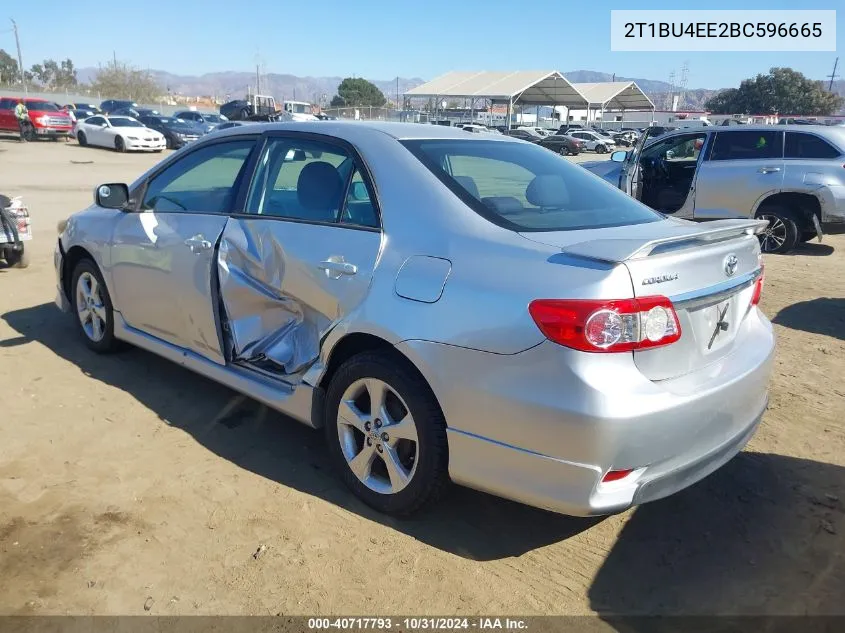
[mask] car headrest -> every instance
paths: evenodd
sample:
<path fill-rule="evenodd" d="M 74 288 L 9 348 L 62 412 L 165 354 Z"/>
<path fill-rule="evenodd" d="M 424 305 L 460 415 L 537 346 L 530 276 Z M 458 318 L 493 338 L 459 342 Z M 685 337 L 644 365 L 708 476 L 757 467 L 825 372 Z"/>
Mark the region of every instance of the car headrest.
<path fill-rule="evenodd" d="M 531 181 L 526 190 L 526 200 L 532 205 L 542 208 L 562 207 L 567 205 L 570 200 L 566 183 L 563 177 L 558 174 L 543 174 L 537 176 Z"/>
<path fill-rule="evenodd" d="M 477 199 L 480 199 L 480 194 L 477 185 L 472 177 L 466 176 L 453 176 L 454 180 L 464 188 L 471 195 Z"/>
<path fill-rule="evenodd" d="M 343 191 L 343 182 L 336 168 L 328 162 L 318 161 L 306 165 L 300 173 L 297 185 L 297 194 L 300 205 L 304 208 L 311 211 L 318 211 L 339 210 Z"/>

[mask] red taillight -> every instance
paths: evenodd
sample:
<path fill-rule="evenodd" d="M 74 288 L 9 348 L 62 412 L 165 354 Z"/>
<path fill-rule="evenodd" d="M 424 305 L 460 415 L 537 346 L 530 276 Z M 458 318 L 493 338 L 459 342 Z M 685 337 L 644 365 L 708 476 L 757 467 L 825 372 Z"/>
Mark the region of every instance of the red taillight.
<path fill-rule="evenodd" d="M 633 469 L 628 469 L 624 470 L 611 470 L 606 473 L 602 479 L 602 482 L 605 483 L 616 481 L 623 479 L 633 472 Z"/>
<path fill-rule="evenodd" d="M 680 339 L 681 330 L 677 315 L 669 299 L 662 296 L 652 296 L 634 299 L 616 300 L 566 300 L 546 299 L 532 301 L 529 306 L 529 312 L 542 333 L 552 341 L 570 348 L 590 352 L 622 352 L 668 345 Z"/>
<path fill-rule="evenodd" d="M 761 267 L 760 275 L 755 282 L 754 289 L 751 300 L 751 305 L 753 306 L 758 305 L 761 299 L 762 292 L 763 288 L 764 278 L 764 269 L 765 268 Z"/>

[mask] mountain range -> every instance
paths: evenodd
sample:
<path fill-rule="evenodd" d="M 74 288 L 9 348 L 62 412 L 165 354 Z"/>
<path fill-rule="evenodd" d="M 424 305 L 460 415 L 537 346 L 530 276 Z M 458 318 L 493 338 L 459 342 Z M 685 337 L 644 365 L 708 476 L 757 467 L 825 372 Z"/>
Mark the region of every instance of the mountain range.
<path fill-rule="evenodd" d="M 256 76 L 253 72 L 227 71 L 196 75 L 179 75 L 159 70 L 149 70 L 159 84 L 173 94 L 218 97 L 225 100 L 243 98 L 250 86 L 254 91 Z M 261 75 L 261 93 L 274 95 L 279 100 L 296 100 L 328 103 L 336 93 L 338 84 L 344 79 L 338 76 L 318 77 L 270 73 Z M 574 83 L 615 81 L 634 81 L 652 99 L 657 109 L 670 109 L 672 85 L 665 81 L 642 78 L 630 78 L 589 70 L 577 70 L 563 73 L 568 80 Z M 410 78 L 399 77 L 391 79 L 369 79 L 391 100 L 426 81 L 418 77 Z M 702 109 L 705 102 L 720 90 L 699 88 L 685 90 L 681 108 L 690 109 Z M 88 67 L 77 70 L 77 75 L 80 83 L 89 83 L 97 73 L 97 68 Z M 840 94 L 845 94 L 845 82 L 840 80 L 834 88 Z"/>

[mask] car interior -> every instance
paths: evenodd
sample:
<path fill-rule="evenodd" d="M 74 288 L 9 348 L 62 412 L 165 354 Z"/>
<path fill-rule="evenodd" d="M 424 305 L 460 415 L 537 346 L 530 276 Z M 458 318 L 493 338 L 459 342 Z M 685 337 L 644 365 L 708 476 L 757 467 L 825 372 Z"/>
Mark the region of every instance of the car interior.
<path fill-rule="evenodd" d="M 352 158 L 345 155 L 306 146 L 294 148 L 288 143 L 276 143 L 269 149 L 262 170 L 257 179 L 263 185 L 255 188 L 258 199 L 249 204 L 256 214 L 321 222 L 340 222 L 375 228 L 379 226 L 378 218 L 367 187 Z"/>
<path fill-rule="evenodd" d="M 684 204 L 690 191 L 706 135 L 699 133 L 671 137 L 657 142 L 643 150 L 640 161 L 641 177 L 640 200 L 648 206 L 663 213 L 671 214 L 677 212 Z"/>

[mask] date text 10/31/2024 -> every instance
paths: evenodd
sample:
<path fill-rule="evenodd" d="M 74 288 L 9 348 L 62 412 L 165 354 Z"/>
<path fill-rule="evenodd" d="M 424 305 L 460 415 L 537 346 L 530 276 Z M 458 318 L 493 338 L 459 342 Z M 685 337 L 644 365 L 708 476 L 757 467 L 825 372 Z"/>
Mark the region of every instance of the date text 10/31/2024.
<path fill-rule="evenodd" d="M 373 632 L 394 630 L 403 631 L 437 631 L 460 630 L 527 630 L 527 624 L 524 619 L 514 618 L 488 617 L 462 618 L 428 617 L 412 617 L 396 618 L 376 617 L 322 618 L 308 618 L 307 628 L 313 631 L 324 630 L 375 631 Z"/>

